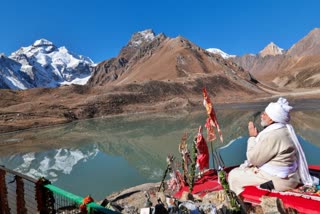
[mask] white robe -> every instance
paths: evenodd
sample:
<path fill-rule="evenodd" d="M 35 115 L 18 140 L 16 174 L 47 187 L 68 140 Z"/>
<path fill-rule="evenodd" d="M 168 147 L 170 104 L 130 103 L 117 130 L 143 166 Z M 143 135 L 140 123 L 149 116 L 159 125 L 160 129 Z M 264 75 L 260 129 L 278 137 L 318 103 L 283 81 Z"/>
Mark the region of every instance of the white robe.
<path fill-rule="evenodd" d="M 294 172 L 289 172 L 288 175 L 283 178 L 266 172 L 258 168 L 264 165 L 273 166 L 281 168 L 284 168 L 292 166 L 297 162 L 297 157 L 296 148 L 288 130 L 286 126 L 283 126 L 268 132 L 261 132 L 257 137 L 251 137 L 248 139 L 247 154 L 247 160 L 253 166 L 249 167 L 234 168 L 229 174 L 228 179 L 230 187 L 237 195 L 242 192 L 244 186 L 253 185 L 259 185 L 265 182 L 272 180 L 276 190 L 283 191 L 296 187 L 300 181 L 298 170 L 294 170 Z"/>

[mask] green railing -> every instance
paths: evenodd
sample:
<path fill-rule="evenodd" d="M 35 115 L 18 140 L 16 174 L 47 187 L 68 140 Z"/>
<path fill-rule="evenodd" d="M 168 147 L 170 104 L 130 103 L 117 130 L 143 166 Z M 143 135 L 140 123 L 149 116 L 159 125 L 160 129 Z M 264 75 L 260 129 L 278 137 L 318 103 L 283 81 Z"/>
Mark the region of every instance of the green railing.
<path fill-rule="evenodd" d="M 80 213 L 80 205 L 85 206 L 87 211 L 83 213 L 94 214 L 114 214 L 116 212 L 106 208 L 94 202 L 83 205 L 83 198 L 52 185 L 48 180 L 41 178 L 38 180 L 32 178 L 15 171 L 8 169 L 3 166 L 0 166 L 0 213 L 3 214 L 33 214 L 37 213 L 44 214 L 57 214 L 61 213 L 68 214 L 76 214 Z"/>
<path fill-rule="evenodd" d="M 54 201 L 55 199 L 55 207 L 54 209 L 59 212 L 64 213 L 68 211 L 73 210 L 79 209 L 79 207 L 82 203 L 83 202 L 83 198 L 66 191 L 55 186 L 50 184 L 48 184 L 43 186 L 53 193 Z M 88 214 L 94 214 L 98 213 L 105 214 L 110 214 L 117 213 L 113 211 L 99 205 L 93 202 L 86 204 Z"/>

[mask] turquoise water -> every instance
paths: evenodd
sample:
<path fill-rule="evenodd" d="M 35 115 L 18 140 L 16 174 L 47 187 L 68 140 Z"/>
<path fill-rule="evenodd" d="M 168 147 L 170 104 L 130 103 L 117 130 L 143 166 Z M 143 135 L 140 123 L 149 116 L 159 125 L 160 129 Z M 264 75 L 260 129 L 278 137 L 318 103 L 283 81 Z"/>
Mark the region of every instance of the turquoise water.
<path fill-rule="evenodd" d="M 81 121 L 54 127 L 0 135 L 0 164 L 36 178 L 43 176 L 50 180 L 55 185 L 80 196 L 92 195 L 96 200 L 100 200 L 112 192 L 147 182 L 160 182 L 166 166 L 166 155 L 173 154 L 179 162 L 178 147 L 183 133 L 188 132 L 189 149 L 199 126 L 204 124 L 207 115 L 202 111 L 194 114 L 178 112 L 164 115 L 141 115 L 126 117 L 119 117 Z M 259 124 L 259 115 L 262 107 L 256 106 L 252 110 L 238 109 L 217 109 L 217 115 L 224 137 L 224 142 L 214 141 L 212 147 L 217 148 L 227 145 L 230 141 L 234 141 L 228 148 L 220 151 L 226 165 L 237 165 L 244 159 L 247 135 L 247 124 L 250 119 Z M 302 145 L 306 152 L 309 164 L 320 164 L 319 156 L 320 152 L 319 132 L 320 124 L 320 111 L 315 109 L 292 112 L 292 123 L 300 137 Z M 211 168 L 213 165 L 210 160 Z"/>

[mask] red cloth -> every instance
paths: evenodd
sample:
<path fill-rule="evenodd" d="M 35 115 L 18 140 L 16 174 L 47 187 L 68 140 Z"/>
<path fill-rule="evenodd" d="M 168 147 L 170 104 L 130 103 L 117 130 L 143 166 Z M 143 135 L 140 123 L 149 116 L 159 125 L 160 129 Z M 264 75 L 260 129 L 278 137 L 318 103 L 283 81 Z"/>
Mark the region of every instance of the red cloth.
<path fill-rule="evenodd" d="M 197 194 L 201 197 L 202 197 L 207 194 L 205 193 L 222 190 L 223 189 L 221 185 L 218 182 L 217 174 L 215 170 L 209 169 L 211 170 L 206 171 L 200 179 L 199 179 L 195 181 L 193 189 L 192 194 Z M 181 198 L 183 192 L 189 192 L 189 186 L 184 186 L 177 192 L 173 195 L 176 198 Z"/>
<path fill-rule="evenodd" d="M 309 165 L 308 168 L 312 170 L 316 170 L 320 171 L 320 165 Z"/>
<path fill-rule="evenodd" d="M 205 102 L 205 107 L 207 111 L 208 117 L 209 117 L 207 121 L 206 126 L 208 130 L 209 136 L 208 141 L 211 141 L 216 139 L 215 133 L 214 132 L 213 127 L 217 127 L 216 128 L 219 134 L 221 142 L 223 142 L 223 138 L 217 118 L 215 112 L 213 105 L 210 99 L 206 90 L 206 88 L 203 88 L 203 95 Z M 213 126 L 211 129 L 210 126 Z"/>
<path fill-rule="evenodd" d="M 202 134 L 202 130 L 200 125 L 198 132 L 197 138 L 196 147 L 198 151 L 197 158 L 197 163 L 199 167 L 200 171 L 201 171 L 204 169 L 208 169 L 209 167 L 209 153 L 207 144 Z"/>
<path fill-rule="evenodd" d="M 214 128 L 211 124 L 211 120 L 212 121 L 210 117 L 208 117 L 206 121 L 205 126 L 207 129 L 207 139 L 208 141 L 212 141 L 216 139 L 216 137 L 215 133 Z"/>
<path fill-rule="evenodd" d="M 319 196 L 319 200 L 315 200 L 308 198 L 304 198 L 308 196 L 309 195 L 305 195 L 305 197 L 302 197 L 302 193 L 300 197 L 296 195 L 294 195 L 282 194 L 278 192 L 272 192 L 258 188 L 255 186 L 246 186 L 241 194 L 241 195 L 244 199 L 245 202 L 249 202 L 251 203 L 258 204 L 261 202 L 260 199 L 263 196 L 275 197 L 280 198 L 283 202 L 283 203 L 286 208 L 290 207 L 296 209 L 299 213 L 310 214 L 319 214 L 320 212 L 320 198 Z"/>

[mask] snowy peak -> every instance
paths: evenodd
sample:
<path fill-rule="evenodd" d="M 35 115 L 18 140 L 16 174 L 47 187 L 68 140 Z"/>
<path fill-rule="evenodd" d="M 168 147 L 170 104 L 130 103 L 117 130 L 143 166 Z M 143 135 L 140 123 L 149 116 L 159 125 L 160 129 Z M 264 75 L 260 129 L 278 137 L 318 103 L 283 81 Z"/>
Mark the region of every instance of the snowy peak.
<path fill-rule="evenodd" d="M 152 41 L 155 37 L 155 35 L 152 29 L 148 29 L 146 30 L 134 33 L 130 40 L 128 44 L 128 46 L 132 46 L 135 47 L 139 46 L 143 43 L 146 42 L 148 43 Z"/>
<path fill-rule="evenodd" d="M 36 40 L 33 44 L 32 46 L 36 47 L 43 46 L 54 46 L 54 44 L 52 42 L 45 39 L 38 39 L 40 40 Z"/>
<path fill-rule="evenodd" d="M 230 55 L 217 48 L 210 48 L 205 50 L 209 51 L 208 52 L 220 55 L 222 57 L 225 59 L 236 57 L 236 55 Z"/>
<path fill-rule="evenodd" d="M 259 54 L 262 58 L 263 57 L 270 55 L 272 56 L 281 55 L 285 52 L 284 51 L 283 49 L 278 47 L 275 43 L 271 42 L 264 48 L 264 49 L 259 52 Z"/>
<path fill-rule="evenodd" d="M 44 54 L 48 54 L 52 52 L 57 51 L 57 47 L 51 42 L 45 39 L 39 39 L 41 40 L 36 40 L 32 45 L 25 47 L 23 47 L 16 51 L 12 53 L 9 57 L 13 59 L 17 60 L 23 56 L 26 57 L 32 57 L 32 56 L 36 57 L 39 55 Z"/>
<path fill-rule="evenodd" d="M 90 58 L 75 54 L 69 51 L 64 47 L 57 48 L 52 42 L 45 39 L 36 40 L 31 46 L 23 47 L 13 53 L 8 57 L 13 62 L 9 63 L 2 63 L 2 68 L 0 71 L 0 77 L 2 84 L 0 84 L 0 88 L 23 89 L 41 87 L 48 88 L 57 87 L 66 84 L 85 84 L 91 75 L 92 69 L 94 65 L 93 61 Z"/>

